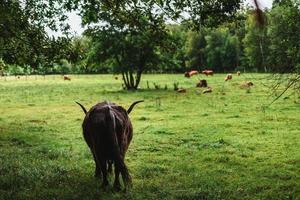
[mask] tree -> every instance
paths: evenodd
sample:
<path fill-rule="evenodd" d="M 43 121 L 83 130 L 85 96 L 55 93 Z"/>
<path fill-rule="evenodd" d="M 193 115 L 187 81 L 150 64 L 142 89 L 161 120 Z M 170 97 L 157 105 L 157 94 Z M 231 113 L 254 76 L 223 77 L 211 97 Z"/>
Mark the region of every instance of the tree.
<path fill-rule="evenodd" d="M 206 68 L 206 59 L 205 50 L 206 44 L 205 35 L 205 31 L 203 28 L 200 32 L 191 31 L 188 33 L 187 50 L 187 57 L 188 59 L 187 64 L 188 68 L 193 69 L 202 69 Z"/>
<path fill-rule="evenodd" d="M 242 0 L 230 0 L 232 1 L 224 0 L 220 0 L 216 1 L 210 0 L 179 0 L 169 1 L 171 0 L 164 1 L 160 0 L 162 1 L 158 1 L 158 6 L 162 8 L 162 10 L 166 12 L 167 16 L 172 19 L 183 18 L 185 21 L 190 22 L 191 27 L 195 30 L 201 30 L 203 26 L 211 27 L 216 26 L 224 22 L 229 21 L 234 19 L 236 13 L 240 7 Z"/>
<path fill-rule="evenodd" d="M 186 61 L 187 61 L 186 50 L 187 32 L 187 28 L 185 24 L 179 24 L 181 25 L 174 24 L 170 24 L 172 25 L 167 25 L 167 32 L 169 36 L 169 47 L 167 52 L 162 49 L 158 52 L 160 56 L 160 62 L 157 66 L 157 69 L 153 67 L 153 70 L 167 72 L 183 72 L 187 70 Z"/>
<path fill-rule="evenodd" d="M 227 72 L 236 69 L 237 66 L 239 62 L 239 45 L 237 36 L 232 36 L 227 28 L 219 28 L 209 32 L 205 38 L 207 44 L 205 48 L 205 51 L 207 67 L 214 70 L 214 71 L 218 71 Z"/>
<path fill-rule="evenodd" d="M 121 5 L 117 2 L 113 5 L 100 2 L 97 7 L 101 7 L 99 20 L 103 20 L 104 25 L 99 25 L 89 29 L 86 34 L 92 38 L 92 44 L 94 44 L 92 58 L 100 63 L 107 63 L 108 61 L 112 64 L 114 71 L 122 73 L 124 83 L 127 89 L 137 89 L 143 72 L 156 66 L 159 62 L 159 49 L 163 48 L 167 50 L 168 46 L 168 36 L 162 16 L 153 13 L 153 5 L 149 5 L 144 2 L 137 3 L 131 2 L 133 4 L 129 7 L 127 3 Z M 87 9 L 83 15 L 83 19 L 90 21 L 95 20 L 89 16 L 91 10 Z"/>
<path fill-rule="evenodd" d="M 296 0 L 276 0 L 273 4 L 273 9 L 271 10 L 269 19 L 268 36 L 270 39 L 270 54 L 268 59 L 269 65 L 271 69 L 274 73 L 272 79 L 275 80 L 272 85 L 272 89 L 273 93 L 277 94 L 275 99 L 268 105 L 270 105 L 278 99 L 287 91 L 291 88 L 294 89 L 295 95 L 297 90 L 299 95 L 300 88 L 300 55 L 299 50 L 300 46 L 300 42 L 297 36 L 300 34 L 300 2 Z M 278 94 L 278 91 L 281 90 L 282 86 L 285 88 Z"/>
<path fill-rule="evenodd" d="M 162 64 L 165 59 L 165 53 L 174 51 L 174 45 L 181 45 L 182 43 L 172 40 L 180 35 L 173 34 L 166 28 L 169 21 L 183 20 L 191 24 L 191 26 L 200 31 L 202 25 L 209 25 L 214 26 L 232 18 L 239 7 L 241 0 L 235 0 L 231 1 L 223 0 L 218 1 L 210 0 L 176 0 L 172 1 L 150 0 L 105 0 L 101 1 L 87 0 L 53 0 L 49 1 L 39 0 L 3 0 L 1 10 L 4 14 L 5 22 L 0 24 L 5 30 L 14 26 L 18 29 L 10 29 L 7 35 L 11 35 L 12 42 L 8 45 L 11 49 L 13 43 L 19 43 L 18 47 L 24 47 L 18 58 L 31 58 L 27 55 L 32 55 L 33 59 L 31 65 L 36 68 L 43 62 L 51 63 L 44 52 L 49 53 L 54 57 L 49 47 L 53 47 L 53 43 L 49 44 L 47 38 L 43 37 L 44 33 L 44 29 L 46 25 L 55 30 L 59 27 L 66 32 L 69 26 L 64 23 L 66 19 L 66 11 L 76 10 L 80 13 L 84 25 L 89 26 L 89 30 L 85 33 L 92 38 L 93 50 L 87 54 L 88 60 L 92 60 L 113 66 L 113 70 L 122 73 L 124 79 L 124 83 L 127 89 L 137 89 L 141 76 L 144 71 L 153 69 Z M 174 66 L 178 69 L 178 66 L 185 64 L 185 59 L 182 51 L 174 57 L 176 61 Z M 5 60 L 16 60 L 7 54 L 16 55 L 10 51 L 5 51 Z M 17 63 L 29 63 L 30 60 L 22 59 Z M 72 54 L 72 59 L 75 59 L 76 55 Z M 8 41 L 4 39 L 0 42 Z M 47 46 L 46 50 L 42 46 Z M 20 27 L 24 27 L 23 31 Z"/>
<path fill-rule="evenodd" d="M 52 62 L 52 60 L 48 59 L 48 55 L 51 55 L 48 47 L 52 47 L 51 40 L 46 34 L 45 27 L 49 26 L 55 30 L 57 27 L 55 21 L 59 14 L 59 21 L 65 21 L 65 15 L 58 8 L 59 6 L 50 2 L 39 0 L 38 1 L 30 0 L 23 1 L 19 0 L 1 0 L 0 3 L 0 56 L 7 64 L 30 65 L 33 69 L 37 70 L 41 68 L 41 65 L 48 67 L 48 64 Z M 68 26 L 62 22 L 59 26 L 65 30 Z"/>
<path fill-rule="evenodd" d="M 268 29 L 268 36 L 270 39 L 270 47 L 269 64 L 272 69 L 272 71 L 281 73 L 294 72 L 300 73 L 300 55 L 299 51 L 300 47 L 300 42 L 298 36 L 300 33 L 300 10 L 299 3 L 297 6 L 296 1 L 288 0 L 280 1 L 274 4 L 272 11 L 270 13 L 270 17 Z"/>
<path fill-rule="evenodd" d="M 166 20 L 176 20 L 182 16 L 183 11 L 190 11 L 189 21 L 196 27 L 202 24 L 217 24 L 232 17 L 235 12 L 239 7 L 240 0 L 229 1 L 225 0 L 217 1 L 208 0 L 202 1 L 189 1 L 185 0 L 169 1 L 145 0 L 127 0 L 121 1 L 117 0 L 99 1 L 86 0 L 81 2 L 66 1 L 66 7 L 79 9 L 82 17 L 83 23 L 90 26 L 86 34 L 92 38 L 93 50 L 90 56 L 93 60 L 103 64 L 110 63 L 113 67 L 113 71 L 122 73 L 124 84 L 127 89 L 137 89 L 143 72 L 156 67 L 162 60 L 160 52 L 172 50 L 172 38 L 168 33 L 166 26 Z"/>

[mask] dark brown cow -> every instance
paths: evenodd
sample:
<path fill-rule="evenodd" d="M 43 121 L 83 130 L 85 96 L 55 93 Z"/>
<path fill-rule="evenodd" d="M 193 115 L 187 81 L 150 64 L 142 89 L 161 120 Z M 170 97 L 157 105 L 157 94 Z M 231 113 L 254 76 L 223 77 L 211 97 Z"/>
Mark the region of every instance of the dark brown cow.
<path fill-rule="evenodd" d="M 207 75 L 206 76 L 210 75 L 213 76 L 213 71 L 211 70 L 203 70 L 202 73 L 203 74 Z"/>
<path fill-rule="evenodd" d="M 200 80 L 199 81 L 196 85 L 196 87 L 207 87 L 207 81 L 204 79 Z"/>
<path fill-rule="evenodd" d="M 96 165 L 95 172 L 95 176 L 103 178 L 103 185 L 105 188 L 108 184 L 107 176 L 108 168 L 111 168 L 111 164 L 114 163 L 114 170 L 115 174 L 114 187 L 117 191 L 121 189 L 119 178 L 120 172 L 126 189 L 131 183 L 131 178 L 124 160 L 125 154 L 132 139 L 133 131 L 132 125 L 128 115 L 136 104 L 143 101 L 134 102 L 127 111 L 122 107 L 106 101 L 95 105 L 87 112 L 83 105 L 77 102 L 76 103 L 81 106 L 85 114 L 86 114 L 82 125 L 84 138 L 92 153 Z"/>

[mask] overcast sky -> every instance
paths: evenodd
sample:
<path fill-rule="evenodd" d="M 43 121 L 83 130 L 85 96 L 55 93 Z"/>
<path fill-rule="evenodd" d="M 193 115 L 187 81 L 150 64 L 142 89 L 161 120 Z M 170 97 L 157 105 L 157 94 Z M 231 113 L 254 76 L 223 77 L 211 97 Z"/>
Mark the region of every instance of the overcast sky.
<path fill-rule="evenodd" d="M 71 32 L 75 34 L 76 35 L 80 35 L 84 30 L 81 26 L 81 18 L 74 12 L 73 12 L 68 15 L 69 17 L 69 23 L 71 27 Z M 261 7 L 264 8 L 271 8 L 273 0 L 260 0 L 259 2 Z M 49 35 L 59 36 L 62 34 L 54 32 L 48 29 L 47 30 L 47 31 Z M 244 0 L 246 4 L 254 5 L 253 4 L 253 0 Z"/>

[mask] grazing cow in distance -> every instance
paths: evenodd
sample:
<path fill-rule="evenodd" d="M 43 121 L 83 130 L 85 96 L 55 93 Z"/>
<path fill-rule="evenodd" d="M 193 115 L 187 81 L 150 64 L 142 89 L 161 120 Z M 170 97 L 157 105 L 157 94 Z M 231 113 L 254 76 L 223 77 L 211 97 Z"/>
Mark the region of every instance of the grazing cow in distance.
<path fill-rule="evenodd" d="M 203 74 L 207 75 L 206 76 L 210 75 L 213 76 L 213 71 L 211 70 L 203 70 L 202 73 Z"/>
<path fill-rule="evenodd" d="M 125 154 L 132 139 L 133 133 L 133 128 L 128 115 L 136 104 L 144 101 L 137 101 L 132 104 L 127 111 L 122 107 L 116 104 L 105 101 L 95 105 L 87 112 L 83 105 L 77 102 L 76 102 L 83 110 L 85 114 L 85 117 L 82 125 L 84 138 L 92 153 L 96 165 L 95 172 L 95 177 L 101 177 L 102 174 L 103 182 L 102 184 L 105 188 L 108 184 L 107 173 L 113 162 L 114 166 L 114 170 L 115 174 L 114 187 L 117 191 L 121 189 L 119 178 L 120 173 L 121 173 L 125 188 L 131 185 L 131 177 L 128 171 L 128 169 L 124 161 Z"/>
<path fill-rule="evenodd" d="M 241 71 L 237 71 L 237 76 L 240 76 L 241 73 L 239 72 Z"/>
<path fill-rule="evenodd" d="M 186 89 L 182 88 L 178 88 L 180 89 L 176 90 L 178 93 L 186 93 Z"/>
<path fill-rule="evenodd" d="M 196 87 L 207 87 L 207 81 L 204 79 L 200 80 L 197 84 Z"/>
<path fill-rule="evenodd" d="M 203 94 L 207 93 L 211 93 L 212 92 L 212 88 L 210 87 L 209 87 L 201 93 L 203 93 Z"/>
<path fill-rule="evenodd" d="M 225 78 L 225 81 L 232 80 L 232 74 L 227 74 Z"/>
<path fill-rule="evenodd" d="M 247 89 L 254 85 L 253 82 L 249 81 L 245 82 L 244 82 L 240 84 L 240 88 L 243 89 Z"/>
<path fill-rule="evenodd" d="M 71 80 L 71 78 L 67 75 L 63 75 L 63 79 L 66 80 L 72 81 Z"/>
<path fill-rule="evenodd" d="M 193 70 L 189 72 L 185 72 L 184 76 L 188 78 L 189 78 L 194 75 L 198 74 L 199 72 L 195 70 Z"/>
<path fill-rule="evenodd" d="M 254 84 L 250 81 L 248 81 L 247 84 L 249 86 L 253 86 Z"/>

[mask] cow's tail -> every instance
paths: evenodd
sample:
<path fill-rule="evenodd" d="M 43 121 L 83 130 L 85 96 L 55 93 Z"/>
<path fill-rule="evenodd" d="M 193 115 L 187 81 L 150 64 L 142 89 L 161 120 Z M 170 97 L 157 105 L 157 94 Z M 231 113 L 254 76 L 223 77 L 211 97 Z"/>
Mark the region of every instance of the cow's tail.
<path fill-rule="evenodd" d="M 138 101 L 137 101 L 133 103 L 132 104 L 127 111 L 128 114 L 132 111 L 133 107 L 137 104 L 144 101 L 145 100 L 140 100 Z"/>
<path fill-rule="evenodd" d="M 75 101 L 82 109 L 86 115 L 87 112 L 84 106 L 78 102 Z"/>
<path fill-rule="evenodd" d="M 113 159 L 115 163 L 115 165 L 119 170 L 122 176 L 123 181 L 126 186 L 131 186 L 132 184 L 131 176 L 130 175 L 127 167 L 124 161 L 125 152 L 121 152 L 123 151 L 121 145 L 119 144 L 118 137 L 116 131 L 116 117 L 112 110 L 110 106 L 108 106 L 109 111 L 109 115 L 111 123 L 107 123 L 109 124 L 109 136 L 111 141 L 112 147 Z"/>

